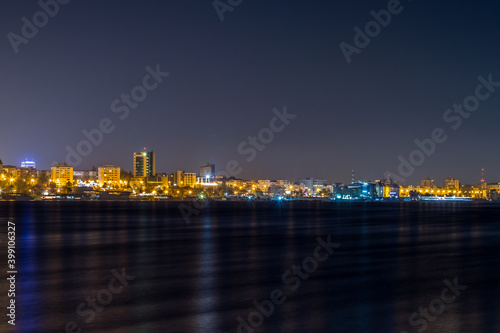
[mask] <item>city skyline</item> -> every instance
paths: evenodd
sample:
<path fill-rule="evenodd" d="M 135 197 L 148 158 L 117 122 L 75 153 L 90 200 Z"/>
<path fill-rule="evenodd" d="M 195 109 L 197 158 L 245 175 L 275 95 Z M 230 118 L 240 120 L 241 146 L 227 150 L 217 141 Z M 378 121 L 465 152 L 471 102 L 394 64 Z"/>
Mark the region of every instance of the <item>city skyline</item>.
<path fill-rule="evenodd" d="M 155 332 L 212 333 L 302 332 L 322 333 L 455 332 L 491 333 L 499 331 L 498 258 L 500 226 L 496 221 L 500 207 L 500 61 L 500 2 L 483 0 L 275 1 L 225 0 L 151 1 L 4 0 L 0 2 L 0 87 L 0 214 L 4 278 L 2 292 L 7 297 L 0 332 Z"/>
<path fill-rule="evenodd" d="M 74 149 L 93 129 L 104 129 L 102 139 L 81 162 L 82 168 L 111 163 L 128 166 L 128 152 L 146 145 L 158 153 L 157 163 L 169 171 L 209 160 L 220 166 L 232 160 L 238 161 L 246 178 L 276 177 L 297 178 L 310 174 L 322 178 L 340 174 L 346 182 L 352 168 L 369 180 L 387 172 L 398 173 L 399 155 L 407 159 L 417 147 L 414 141 L 430 138 L 434 129 L 442 128 L 447 139 L 406 178 L 413 183 L 429 175 L 439 180 L 451 174 L 469 183 L 474 182 L 480 169 L 485 168 L 490 179 L 500 179 L 500 157 L 494 154 L 499 137 L 498 130 L 500 97 L 498 91 L 480 90 L 481 96 L 490 93 L 474 112 L 456 111 L 454 105 L 466 104 L 480 82 L 479 77 L 496 85 L 500 78 L 500 66 L 495 58 L 500 46 L 491 42 L 500 36 L 494 15 L 498 10 L 498 3 L 471 1 L 430 3 L 401 1 L 393 10 L 391 21 L 352 55 L 349 64 L 340 46 L 343 42 L 357 48 L 365 33 L 365 25 L 376 20 L 377 15 L 388 8 L 387 1 L 372 3 L 312 3 L 302 6 L 279 1 L 271 3 L 244 3 L 225 13 L 223 22 L 211 3 L 159 3 L 154 6 L 100 3 L 98 11 L 92 3 L 70 2 L 60 6 L 58 13 L 25 44 L 19 44 L 17 53 L 6 33 L 22 34 L 24 16 L 29 20 L 42 8 L 36 2 L 8 3 L 0 27 L 5 33 L 4 42 L 0 44 L 4 89 L 0 96 L 2 112 L 0 154 L 16 162 L 29 156 L 46 170 L 54 161 L 65 161 L 68 146 Z M 269 126 L 274 109 L 282 110 L 284 106 L 296 117 L 281 132 L 275 132 L 273 140 L 250 162 L 238 150 L 239 145 Z"/>
<path fill-rule="evenodd" d="M 36 161 L 29 159 L 25 159 L 18 165 L 6 163 L 0 158 L 0 166 L 4 167 L 9 166 L 13 166 L 20 169 L 32 168 L 41 171 L 50 171 L 53 166 L 62 165 L 67 165 L 73 168 L 75 172 L 98 170 L 103 167 L 116 167 L 123 172 L 126 172 L 137 178 L 144 178 L 151 177 L 162 174 L 168 174 L 175 175 L 177 172 L 187 170 L 187 173 L 193 173 L 202 178 L 210 174 L 210 178 L 219 177 L 223 177 L 227 179 L 256 180 L 270 180 L 274 181 L 281 180 L 287 180 L 297 182 L 302 179 L 312 179 L 326 181 L 333 184 L 338 183 L 347 184 L 351 183 L 380 181 L 389 178 L 393 179 L 399 184 L 408 186 L 437 187 L 442 186 L 447 188 L 447 181 L 452 180 L 460 184 L 464 184 L 477 185 L 483 183 L 500 184 L 500 180 L 488 180 L 485 176 L 485 169 L 480 169 L 480 175 L 477 181 L 468 183 L 457 177 L 449 174 L 442 179 L 438 179 L 429 175 L 422 178 L 414 182 L 401 182 L 396 179 L 390 173 L 385 176 L 371 179 L 363 177 L 356 176 L 355 169 L 351 170 L 351 174 L 350 181 L 342 181 L 340 177 L 328 177 L 324 178 L 311 175 L 302 175 L 301 177 L 289 179 L 285 177 L 269 178 L 271 177 L 250 178 L 228 175 L 226 170 L 217 170 L 215 163 L 207 162 L 200 162 L 197 167 L 187 167 L 168 171 L 163 169 L 155 171 L 156 166 L 148 173 L 141 171 L 138 175 L 134 170 L 137 156 L 147 156 L 155 161 L 156 159 L 156 153 L 152 151 L 146 151 L 145 146 L 143 151 L 133 152 L 133 158 L 132 167 L 129 169 L 118 164 L 109 164 L 103 163 L 93 166 L 89 169 L 78 168 L 66 162 L 55 162 L 50 168 L 46 169 L 36 168 Z M 208 167 L 210 172 L 206 171 Z"/>

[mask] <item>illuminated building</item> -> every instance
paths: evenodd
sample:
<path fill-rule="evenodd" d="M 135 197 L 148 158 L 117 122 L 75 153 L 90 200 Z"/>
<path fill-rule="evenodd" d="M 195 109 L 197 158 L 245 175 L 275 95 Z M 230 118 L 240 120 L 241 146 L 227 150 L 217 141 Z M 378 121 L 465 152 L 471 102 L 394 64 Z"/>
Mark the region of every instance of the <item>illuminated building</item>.
<path fill-rule="evenodd" d="M 495 200 L 499 200 L 500 198 L 500 183 L 493 183 L 487 185 L 488 193 L 488 198 Z"/>
<path fill-rule="evenodd" d="M 21 168 L 18 169 L 17 176 L 24 178 L 27 177 L 35 177 L 37 172 L 36 171 L 36 165 L 34 161 L 33 161 L 26 160 L 21 162 Z"/>
<path fill-rule="evenodd" d="M 2 171 L 5 173 L 15 177 L 19 176 L 18 175 L 18 168 L 16 166 L 8 165 L 3 165 L 2 167 Z"/>
<path fill-rule="evenodd" d="M 114 165 L 103 165 L 98 168 L 98 176 L 99 184 L 102 188 L 105 182 L 107 186 L 108 187 L 118 187 L 120 182 L 120 167 L 118 167 Z"/>
<path fill-rule="evenodd" d="M 292 185 L 290 181 L 288 180 L 278 180 L 276 181 L 278 185 L 279 186 L 283 188 L 287 188 L 291 185 Z"/>
<path fill-rule="evenodd" d="M 383 186 L 383 197 L 386 198 L 397 198 L 399 197 L 400 187 L 397 183 L 393 181 L 389 174 L 387 179 L 382 182 Z"/>
<path fill-rule="evenodd" d="M 186 173 L 181 170 L 179 170 L 174 173 L 173 177 L 174 185 L 182 187 L 193 187 L 195 186 L 197 181 L 196 177 L 196 173 Z"/>
<path fill-rule="evenodd" d="M 206 164 L 201 164 L 200 167 L 200 171 L 199 173 L 200 177 L 207 178 L 207 176 L 209 176 L 208 178 L 214 178 L 215 176 L 215 165 L 213 164 L 208 163 Z"/>
<path fill-rule="evenodd" d="M 457 190 L 460 188 L 459 181 L 459 180 L 452 177 L 447 177 L 444 182 L 444 186 L 446 189 Z"/>
<path fill-rule="evenodd" d="M 305 188 L 309 195 L 313 195 L 317 193 L 323 189 L 324 187 L 328 185 L 329 181 L 320 179 L 310 178 L 303 178 L 305 179 L 300 179 L 296 181 L 300 184 L 304 184 Z"/>
<path fill-rule="evenodd" d="M 76 170 L 74 171 L 73 172 L 73 176 L 75 181 L 88 182 L 97 182 L 98 180 L 98 172 L 96 171 Z"/>
<path fill-rule="evenodd" d="M 347 188 L 344 192 L 348 199 L 349 198 L 360 198 L 362 193 L 363 188 L 363 184 L 359 183 L 351 183 L 347 185 Z"/>
<path fill-rule="evenodd" d="M 204 176 L 206 177 L 200 177 L 202 176 L 197 177 L 197 185 L 206 186 L 217 186 L 218 184 L 218 183 L 214 181 L 214 178 L 209 176 L 209 175 Z"/>
<path fill-rule="evenodd" d="M 155 154 L 153 151 L 145 152 L 135 152 L 133 155 L 133 167 L 134 177 L 147 177 L 155 175 Z"/>
<path fill-rule="evenodd" d="M 461 189 L 461 193 L 465 196 L 478 199 L 481 199 L 486 197 L 486 192 L 482 189 L 473 185 L 462 185 Z"/>
<path fill-rule="evenodd" d="M 34 161 L 26 160 L 21 162 L 21 168 L 26 168 L 26 169 L 30 168 L 32 169 L 36 169 L 36 163 Z"/>
<path fill-rule="evenodd" d="M 170 185 L 170 178 L 168 175 L 164 174 L 157 174 L 156 176 L 152 176 L 145 179 L 147 186 L 159 187 L 168 189 Z"/>
<path fill-rule="evenodd" d="M 435 186 L 434 180 L 433 180 L 428 177 L 427 178 L 420 180 L 420 187 L 424 188 L 426 187 L 430 188 Z"/>
<path fill-rule="evenodd" d="M 73 183 L 73 167 L 68 165 L 64 163 L 65 164 L 58 164 L 54 166 L 51 167 L 51 181 L 55 183 L 58 188 L 61 188 L 66 186 L 69 181 L 72 185 Z"/>
<path fill-rule="evenodd" d="M 262 192 L 266 192 L 267 190 L 271 185 L 271 181 L 269 180 L 258 180 L 258 187 Z"/>
<path fill-rule="evenodd" d="M 144 177 L 132 177 L 129 182 L 130 187 L 133 187 L 131 188 L 142 190 L 143 186 L 146 186 L 146 178 Z"/>

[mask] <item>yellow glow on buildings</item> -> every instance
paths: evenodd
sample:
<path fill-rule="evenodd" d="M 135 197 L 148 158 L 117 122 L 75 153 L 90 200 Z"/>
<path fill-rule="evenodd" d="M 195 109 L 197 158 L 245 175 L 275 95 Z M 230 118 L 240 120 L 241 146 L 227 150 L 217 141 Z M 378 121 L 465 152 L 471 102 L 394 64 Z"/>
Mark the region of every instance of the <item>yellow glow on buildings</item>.
<path fill-rule="evenodd" d="M 479 199 L 486 198 L 488 197 L 488 191 L 475 186 L 469 185 L 465 185 L 458 189 L 442 187 L 436 187 L 408 186 L 402 187 L 400 191 L 400 197 L 409 197 L 412 191 L 416 192 L 420 196 L 427 196 L 450 197 L 467 197 Z"/>
<path fill-rule="evenodd" d="M 196 185 L 197 181 L 196 173 L 186 173 L 181 170 L 177 170 L 174 174 L 173 180 L 175 185 L 182 187 L 193 187 Z"/>
<path fill-rule="evenodd" d="M 69 181 L 72 185 L 73 183 L 73 167 L 66 164 L 58 164 L 56 165 L 51 167 L 51 181 L 55 183 L 58 188 L 61 188 L 66 186 Z"/>
<path fill-rule="evenodd" d="M 156 173 L 156 159 L 155 154 L 152 150 L 148 152 L 145 151 L 141 152 L 134 152 L 133 157 L 133 171 L 134 177 L 145 177 L 154 176 Z"/>
<path fill-rule="evenodd" d="M 118 167 L 114 165 L 103 165 L 98 168 L 98 176 L 99 184 L 102 188 L 105 182 L 107 186 L 108 187 L 118 187 L 120 182 L 120 167 Z"/>

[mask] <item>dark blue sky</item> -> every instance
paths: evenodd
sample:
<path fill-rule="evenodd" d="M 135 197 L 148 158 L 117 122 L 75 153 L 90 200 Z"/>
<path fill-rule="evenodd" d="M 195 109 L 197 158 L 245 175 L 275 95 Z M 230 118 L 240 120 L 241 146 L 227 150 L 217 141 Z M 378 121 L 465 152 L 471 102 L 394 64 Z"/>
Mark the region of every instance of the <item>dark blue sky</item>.
<path fill-rule="evenodd" d="M 54 160 L 65 161 L 67 145 L 75 148 L 84 137 L 81 131 L 96 128 L 103 117 L 111 119 L 115 127 L 76 169 L 87 169 L 93 165 L 116 164 L 127 170 L 132 169 L 132 153 L 145 146 L 157 151 L 157 171 L 198 171 L 199 162 L 214 161 L 218 170 L 225 169 L 226 162 L 234 159 L 241 163 L 243 178 L 288 179 L 315 177 L 347 182 L 353 167 L 359 179 L 381 179 L 386 171 L 397 172 L 400 154 L 406 158 L 416 147 L 413 140 L 428 138 L 435 127 L 442 127 L 449 138 L 406 179 L 410 184 L 429 175 L 440 183 L 446 176 L 454 176 L 468 183 L 477 182 L 484 166 L 488 182 L 500 182 L 498 143 L 500 139 L 500 89 L 480 104 L 479 108 L 455 131 L 442 118 L 446 110 L 475 92 L 479 74 L 500 82 L 500 46 L 499 3 L 490 1 L 402 1 L 403 10 L 348 64 L 339 47 L 342 41 L 353 44 L 355 26 L 362 27 L 371 20 L 370 11 L 385 9 L 388 1 L 244 1 L 220 21 L 211 1 L 72 1 L 60 7 L 60 11 L 16 54 L 7 36 L 9 32 L 21 34 L 23 15 L 30 20 L 40 8 L 36 1 L 4 0 L 0 7 L 0 29 L 4 36 L 0 48 L 1 73 L 0 108 L 0 158 L 4 163 L 19 165 L 24 158 L 34 158 L 40 168 L 48 169 Z M 139 84 L 147 73 L 145 67 L 157 65 L 170 74 L 124 121 L 109 108 L 113 101 Z M 269 125 L 273 108 L 283 109 L 298 116 L 248 163 L 238 151 L 239 144 Z"/>

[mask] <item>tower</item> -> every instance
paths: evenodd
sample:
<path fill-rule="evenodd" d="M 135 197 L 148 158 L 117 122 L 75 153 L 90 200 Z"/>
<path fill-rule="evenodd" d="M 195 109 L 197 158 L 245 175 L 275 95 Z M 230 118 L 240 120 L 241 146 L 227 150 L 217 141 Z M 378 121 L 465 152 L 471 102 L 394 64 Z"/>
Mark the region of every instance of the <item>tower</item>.
<path fill-rule="evenodd" d="M 133 157 L 133 163 L 134 177 L 147 177 L 156 175 L 155 168 L 155 154 L 152 150 L 148 152 L 145 151 L 141 152 L 134 152 Z"/>

